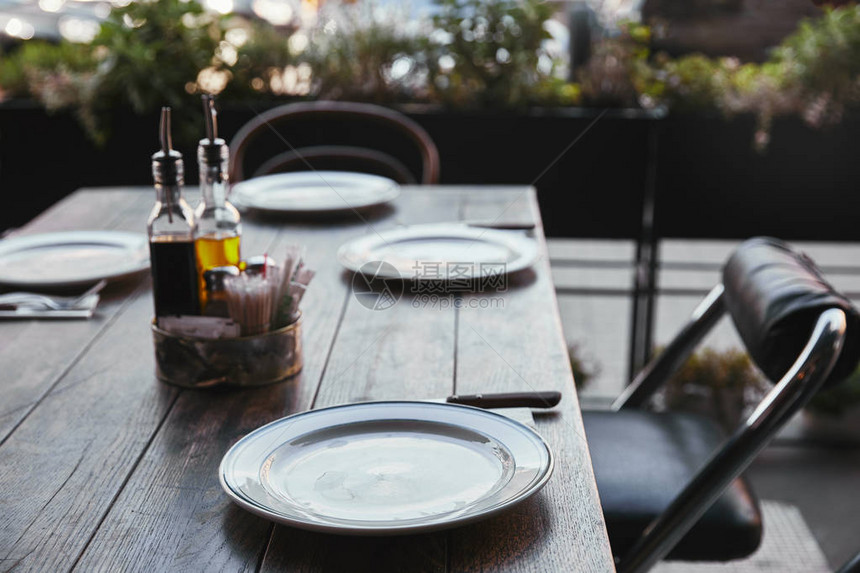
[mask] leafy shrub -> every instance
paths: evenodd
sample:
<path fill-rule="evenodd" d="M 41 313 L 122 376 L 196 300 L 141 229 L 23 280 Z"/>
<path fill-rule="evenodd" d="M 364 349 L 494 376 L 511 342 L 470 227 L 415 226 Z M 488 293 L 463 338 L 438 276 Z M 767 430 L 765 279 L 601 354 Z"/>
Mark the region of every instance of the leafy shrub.
<path fill-rule="evenodd" d="M 280 27 L 207 13 L 196 0 L 151 0 L 113 9 L 92 45 L 30 41 L 0 59 L 0 97 L 36 96 L 49 109 L 74 108 L 93 138 L 104 142 L 119 110 L 147 113 L 169 104 L 176 109 L 178 137 L 188 140 L 199 131 L 196 92 L 220 93 L 223 100 L 269 99 L 310 97 L 391 103 L 409 101 L 440 103 L 451 108 L 520 109 L 533 105 L 665 106 L 678 111 L 717 110 L 727 114 L 754 113 L 759 119 L 756 145 L 766 146 L 773 117 L 796 113 L 815 126 L 837 121 L 846 108 L 860 103 L 860 6 L 826 9 L 820 18 L 803 22 L 762 64 L 743 64 L 732 58 L 709 58 L 696 53 L 675 59 L 650 52 L 651 31 L 645 26 L 627 23 L 617 36 L 598 42 L 593 57 L 574 84 L 560 78 L 560 59 L 548 49 L 547 23 L 554 9 L 544 0 L 435 0 L 438 12 L 431 20 L 413 21 L 395 8 L 383 9 L 373 2 L 326 2 L 311 27 L 298 30 L 298 21 Z"/>
<path fill-rule="evenodd" d="M 320 25 L 311 30 L 309 47 L 305 56 L 312 70 L 314 93 L 321 98 L 388 103 L 402 101 L 419 101 L 427 99 L 426 43 L 423 38 L 427 31 L 421 22 L 413 21 L 410 25 L 407 13 L 395 8 L 386 10 L 379 9 L 371 3 L 358 3 L 351 5 L 325 6 L 319 17 Z"/>
<path fill-rule="evenodd" d="M 541 0 L 437 0 L 439 12 L 435 19 L 402 24 L 407 18 L 395 9 L 383 10 L 373 3 L 325 3 L 312 27 L 298 31 L 295 25 L 277 28 L 260 22 L 253 23 L 204 11 L 197 0 L 152 0 L 114 9 L 91 45 L 29 43 L 0 64 L 0 81 L 4 95 L 33 95 L 51 109 L 74 108 L 93 139 L 105 141 L 119 112 L 129 109 L 139 114 L 156 111 L 162 104 L 173 107 L 178 140 L 191 141 L 199 131 L 196 92 L 220 93 L 223 101 L 307 97 L 388 103 L 408 101 L 440 102 L 452 106 L 499 109 L 575 102 L 579 90 L 554 75 L 556 62 L 543 46 L 548 35 L 544 27 L 553 10 Z"/>
<path fill-rule="evenodd" d="M 554 75 L 558 62 L 544 49 L 544 41 L 550 37 L 544 25 L 554 12 L 549 3 L 535 0 L 436 0 L 440 11 L 433 19 L 434 27 L 428 48 L 428 63 L 431 93 L 436 99 L 453 106 L 498 109 L 523 107 L 530 104 L 572 102 L 577 99 L 578 89 L 568 87 Z"/>
<path fill-rule="evenodd" d="M 801 22 L 797 30 L 774 49 L 766 62 L 742 64 L 735 58 L 709 58 L 700 54 L 693 54 L 673 59 L 658 54 L 648 66 L 629 66 L 640 95 L 640 102 L 647 107 L 662 104 L 679 111 L 719 110 L 727 114 L 752 113 L 758 117 L 757 147 L 765 147 L 769 140 L 769 128 L 773 118 L 782 115 L 800 115 L 811 125 L 816 127 L 839 120 L 846 107 L 860 103 L 860 6 L 854 5 L 836 9 L 825 9 L 821 17 Z M 621 43 L 630 41 L 621 37 Z"/>
<path fill-rule="evenodd" d="M 707 348 L 692 355 L 685 365 L 662 387 L 658 400 L 663 407 L 674 410 L 684 410 L 705 411 L 727 429 L 734 429 L 740 418 L 759 402 L 769 388 L 769 384 L 754 366 L 746 353 L 736 350 L 718 351 Z"/>
<path fill-rule="evenodd" d="M 568 349 L 569 358 L 572 372 L 577 389 L 584 389 L 592 379 L 600 374 L 600 365 L 590 358 L 583 356 L 581 347 L 577 344 L 572 344 Z"/>
<path fill-rule="evenodd" d="M 837 417 L 841 417 L 850 408 L 860 404 L 860 368 L 858 368 L 849 378 L 837 386 L 820 392 L 812 399 L 806 407 L 806 409 L 817 414 Z"/>

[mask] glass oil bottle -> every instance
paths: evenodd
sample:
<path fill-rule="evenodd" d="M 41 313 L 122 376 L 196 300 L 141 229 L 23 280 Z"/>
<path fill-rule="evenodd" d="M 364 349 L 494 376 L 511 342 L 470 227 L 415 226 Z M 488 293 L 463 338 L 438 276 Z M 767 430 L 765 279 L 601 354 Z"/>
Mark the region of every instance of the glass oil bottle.
<path fill-rule="evenodd" d="M 196 228 L 193 212 L 182 196 L 184 181 L 184 166 L 182 154 L 172 148 L 170 123 L 171 115 L 170 108 L 164 107 L 161 113 L 160 134 L 161 150 L 152 155 L 152 170 L 157 198 L 147 223 L 153 284 L 155 313 L 156 317 L 179 315 L 197 315 L 200 311 L 194 239 Z"/>
<path fill-rule="evenodd" d="M 240 249 L 241 227 L 240 216 L 235 207 L 226 200 L 228 176 L 229 149 L 225 141 L 217 136 L 217 116 L 212 95 L 204 95 L 203 100 L 206 125 L 206 137 L 199 142 L 198 155 L 200 178 L 201 201 L 195 212 L 197 227 L 195 238 L 199 292 L 202 307 L 205 308 L 207 295 L 204 274 L 208 269 L 226 266 L 237 266 L 240 261 Z"/>

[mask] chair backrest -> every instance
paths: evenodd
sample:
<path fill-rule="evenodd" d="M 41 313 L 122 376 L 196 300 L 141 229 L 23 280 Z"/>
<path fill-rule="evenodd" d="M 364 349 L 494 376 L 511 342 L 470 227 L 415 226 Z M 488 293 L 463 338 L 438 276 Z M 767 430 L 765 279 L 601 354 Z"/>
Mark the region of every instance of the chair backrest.
<path fill-rule="evenodd" d="M 849 327 L 846 334 L 845 347 L 827 382 L 838 383 L 852 373 L 857 366 L 858 348 L 860 344 L 860 314 L 848 299 L 832 287 L 812 260 L 804 254 L 794 251 L 784 242 L 770 238 L 755 238 L 747 241 L 733 253 L 723 269 L 723 284 L 726 290 L 725 303 L 734 324 L 752 358 L 769 379 L 777 381 L 785 374 L 806 343 L 816 321 L 823 311 L 830 308 L 838 308 L 845 312 Z"/>
<path fill-rule="evenodd" d="M 684 363 L 693 349 L 724 313 L 728 311 L 751 357 L 775 385 L 751 415 L 711 458 L 664 512 L 648 527 L 640 540 L 619 564 L 618 571 L 626 573 L 646 571 L 667 554 L 714 502 L 729 483 L 736 479 L 781 427 L 824 386 L 838 383 L 854 370 L 860 360 L 860 314 L 850 301 L 831 286 L 811 260 L 777 239 L 757 238 L 745 242 L 733 253 L 723 269 L 723 282 L 715 287 L 693 314 L 690 321 L 660 356 L 650 363 L 613 405 L 614 410 L 644 405 L 656 389 Z"/>
<path fill-rule="evenodd" d="M 246 179 L 245 163 L 249 148 L 265 134 L 273 134 L 279 139 L 278 146 L 287 149 L 268 158 L 252 173 L 256 176 L 287 170 L 304 170 L 336 167 L 368 171 L 389 177 L 401 183 L 411 183 L 417 180 L 400 158 L 380 150 L 368 148 L 366 144 L 379 132 L 384 131 L 395 138 L 398 151 L 404 147 L 403 142 L 411 144 L 420 164 L 420 181 L 424 184 L 438 183 L 440 167 L 438 150 L 427 132 L 413 120 L 396 111 L 371 104 L 323 101 L 287 104 L 266 111 L 245 124 L 231 141 L 231 159 L 230 170 L 232 181 L 237 182 Z M 336 131 L 349 140 L 348 144 L 322 145 L 315 141 L 309 146 L 299 142 L 298 134 L 290 133 L 289 128 L 303 125 L 313 131 L 314 140 L 323 134 Z M 281 134 L 281 128 L 287 136 Z"/>

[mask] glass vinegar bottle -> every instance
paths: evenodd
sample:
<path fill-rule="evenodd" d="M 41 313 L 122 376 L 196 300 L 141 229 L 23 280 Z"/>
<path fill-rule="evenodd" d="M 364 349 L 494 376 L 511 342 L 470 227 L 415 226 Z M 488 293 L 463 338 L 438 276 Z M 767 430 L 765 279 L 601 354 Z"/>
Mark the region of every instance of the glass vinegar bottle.
<path fill-rule="evenodd" d="M 170 134 L 170 108 L 162 108 L 161 135 L 162 150 L 152 155 L 152 169 L 156 194 L 156 202 L 147 221 L 155 311 L 156 317 L 178 315 L 196 315 L 200 312 L 194 239 L 196 228 L 193 211 L 183 198 L 184 170 L 182 154 L 172 149 Z"/>

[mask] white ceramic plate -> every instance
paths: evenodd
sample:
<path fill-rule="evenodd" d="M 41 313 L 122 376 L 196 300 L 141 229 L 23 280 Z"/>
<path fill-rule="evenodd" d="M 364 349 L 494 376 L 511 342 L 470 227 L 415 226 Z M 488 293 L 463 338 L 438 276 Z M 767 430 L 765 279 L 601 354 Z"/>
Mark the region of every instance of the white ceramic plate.
<path fill-rule="evenodd" d="M 535 431 L 514 420 L 486 410 L 449 404 L 417 402 L 369 402 L 310 411 L 278 420 L 252 432 L 232 447 L 223 458 L 218 475 L 224 490 L 239 505 L 257 515 L 303 529 L 354 535 L 384 535 L 413 533 L 446 528 L 482 519 L 504 510 L 538 492 L 553 473 L 553 457 L 547 444 Z"/>
<path fill-rule="evenodd" d="M 113 231 L 70 231 L 28 235 L 0 240 L 0 283 L 21 287 L 70 287 L 91 284 L 103 279 L 118 279 L 144 270 L 149 267 L 148 241 L 146 235 L 142 234 Z"/>
<path fill-rule="evenodd" d="M 337 255 L 341 264 L 353 272 L 360 272 L 364 265 L 371 262 L 383 262 L 389 265 L 372 265 L 374 278 L 393 279 L 397 278 L 424 280 L 467 280 L 485 278 L 519 271 L 531 266 L 538 257 L 537 241 L 521 232 L 472 227 L 462 224 L 433 224 L 429 225 L 419 225 L 378 233 L 370 233 L 341 246 Z"/>
<path fill-rule="evenodd" d="M 329 213 L 366 208 L 392 201 L 399 195 L 400 189 L 397 183 L 388 178 L 362 173 L 327 171 L 312 171 L 276 174 L 251 179 L 238 183 L 233 187 L 230 200 L 239 206 L 260 210 L 283 213 Z"/>

